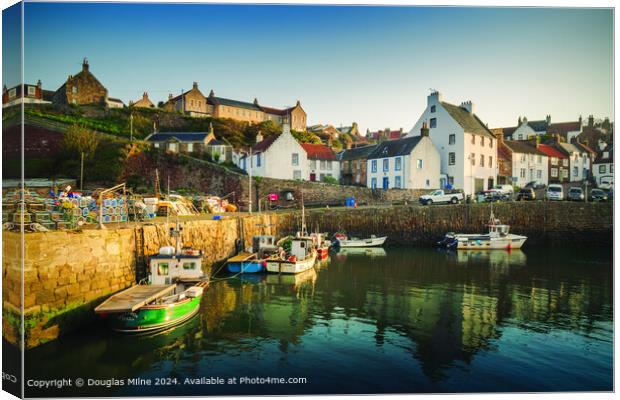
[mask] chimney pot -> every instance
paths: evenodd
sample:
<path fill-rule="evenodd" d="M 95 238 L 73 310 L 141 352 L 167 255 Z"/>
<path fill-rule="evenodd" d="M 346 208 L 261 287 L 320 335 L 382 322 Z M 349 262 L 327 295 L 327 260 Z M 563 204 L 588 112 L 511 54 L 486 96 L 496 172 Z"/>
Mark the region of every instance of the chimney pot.
<path fill-rule="evenodd" d="M 198 89 L 198 84 L 195 80 L 193 83 L 193 89 Z"/>

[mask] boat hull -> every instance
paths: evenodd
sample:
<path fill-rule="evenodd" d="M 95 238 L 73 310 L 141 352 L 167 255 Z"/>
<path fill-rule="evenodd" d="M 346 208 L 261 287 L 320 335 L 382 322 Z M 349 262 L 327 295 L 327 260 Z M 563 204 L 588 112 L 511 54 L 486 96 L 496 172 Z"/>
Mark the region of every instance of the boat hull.
<path fill-rule="evenodd" d="M 376 237 L 378 238 L 360 239 L 337 239 L 338 246 L 342 248 L 353 248 L 374 247 L 379 247 L 383 245 L 387 238 L 388 237 Z"/>
<path fill-rule="evenodd" d="M 227 264 L 227 268 L 228 272 L 233 273 L 258 273 L 265 272 L 265 268 L 264 261 L 260 260 L 260 261 L 233 262 Z"/>
<path fill-rule="evenodd" d="M 196 296 L 198 297 L 186 298 L 176 303 L 146 306 L 132 312 L 108 315 L 110 325 L 112 329 L 118 332 L 129 333 L 137 333 L 155 331 L 171 327 L 182 323 L 188 320 L 198 313 L 202 296 Z"/>
<path fill-rule="evenodd" d="M 318 248 L 317 249 L 317 260 L 325 260 L 328 256 L 329 252 L 329 248 L 326 246 Z"/>
<path fill-rule="evenodd" d="M 267 271 L 271 273 L 286 274 L 297 274 L 308 270 L 312 268 L 316 262 L 317 256 L 317 252 L 313 251 L 311 255 L 304 260 L 292 262 L 292 261 L 269 259 L 267 261 L 266 267 Z"/>

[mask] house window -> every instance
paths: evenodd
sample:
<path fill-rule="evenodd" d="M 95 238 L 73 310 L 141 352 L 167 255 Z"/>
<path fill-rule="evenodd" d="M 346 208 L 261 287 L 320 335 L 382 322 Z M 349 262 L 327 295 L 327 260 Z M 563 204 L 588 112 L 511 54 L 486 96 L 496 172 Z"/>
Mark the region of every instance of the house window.
<path fill-rule="evenodd" d="M 568 178 L 568 171 L 564 169 L 562 169 L 561 172 L 561 179 L 565 179 Z"/>
<path fill-rule="evenodd" d="M 526 178 L 526 169 L 522 168 L 520 170 L 520 177 L 522 178 Z"/>
<path fill-rule="evenodd" d="M 176 143 L 169 143 L 169 145 L 168 149 L 172 152 L 177 152 L 178 150 L 178 144 Z"/>
<path fill-rule="evenodd" d="M 184 262 L 183 265 L 183 269 L 186 270 L 195 270 L 196 268 L 196 263 L 194 262 Z"/>
<path fill-rule="evenodd" d="M 36 87 L 34 86 L 28 86 L 28 95 L 33 96 L 36 94 Z"/>
<path fill-rule="evenodd" d="M 315 168 L 316 170 L 316 160 L 310 160 L 310 168 L 314 170 Z"/>
<path fill-rule="evenodd" d="M 610 173 L 614 173 L 614 164 L 611 164 L 610 167 Z"/>
<path fill-rule="evenodd" d="M 475 144 L 475 136 L 473 133 L 471 139 L 471 144 Z"/>
<path fill-rule="evenodd" d="M 417 159 L 417 161 L 416 165 L 417 169 L 422 169 L 423 167 L 423 160 L 421 159 Z"/>
<path fill-rule="evenodd" d="M 481 154 L 480 157 L 480 166 L 483 167 L 485 166 L 485 159 L 483 154 Z"/>
<path fill-rule="evenodd" d="M 557 178 L 558 176 L 558 169 L 556 168 L 551 168 L 550 173 L 551 173 L 551 177 L 553 178 Z"/>
<path fill-rule="evenodd" d="M 489 139 L 489 147 L 492 148 L 493 146 L 493 139 Z"/>
<path fill-rule="evenodd" d="M 371 187 L 372 189 L 376 189 L 377 187 L 377 178 L 373 177 L 371 180 Z"/>
<path fill-rule="evenodd" d="M 187 146 L 187 152 L 191 152 L 189 153 L 193 152 L 193 143 L 188 143 Z"/>
<path fill-rule="evenodd" d="M 402 167 L 402 159 L 401 157 L 397 157 L 395 160 L 395 171 L 400 171 Z"/>
<path fill-rule="evenodd" d="M 603 158 L 609 158 L 609 153 L 608 151 L 604 151 L 603 154 Z"/>
<path fill-rule="evenodd" d="M 327 160 L 326 163 L 326 169 L 328 170 L 332 170 L 332 162 L 331 160 Z"/>
<path fill-rule="evenodd" d="M 471 153 L 469 158 L 470 158 L 471 165 L 474 166 L 475 164 L 475 154 L 473 153 Z"/>
<path fill-rule="evenodd" d="M 481 136 L 480 145 L 483 146 L 484 146 L 485 142 L 485 140 L 484 136 Z"/>
<path fill-rule="evenodd" d="M 430 128 L 436 128 L 437 124 L 436 118 L 431 118 L 430 121 Z"/>
<path fill-rule="evenodd" d="M 557 165 L 558 163 L 557 161 L 559 160 L 555 157 L 552 157 L 551 160 L 551 165 Z"/>
<path fill-rule="evenodd" d="M 489 156 L 489 168 L 492 168 L 493 166 L 493 157 L 491 156 Z"/>
<path fill-rule="evenodd" d="M 563 166 L 568 167 L 568 159 L 564 158 L 566 159 L 563 159 Z"/>
<path fill-rule="evenodd" d="M 395 188 L 402 188 L 402 180 L 401 176 L 396 176 L 395 179 Z"/>
<path fill-rule="evenodd" d="M 574 166 L 576 167 L 573 167 L 573 176 L 576 177 L 578 176 L 579 172 L 578 167 Z"/>
<path fill-rule="evenodd" d="M 588 172 L 586 168 L 583 168 L 583 173 L 582 177 L 585 179 L 586 178 L 588 174 L 587 172 Z"/>
<path fill-rule="evenodd" d="M 430 110 L 431 113 L 435 113 L 436 111 L 436 106 L 434 105 L 432 105 L 430 109 Z"/>
<path fill-rule="evenodd" d="M 526 156 L 527 155 L 523 154 L 521 156 L 521 162 L 524 163 L 526 162 Z"/>
<path fill-rule="evenodd" d="M 78 93 L 78 89 L 77 86 L 73 86 L 72 88 L 72 92 L 73 94 L 77 94 Z"/>
<path fill-rule="evenodd" d="M 298 166 L 299 164 L 299 154 L 297 153 L 293 153 L 292 156 L 292 165 L 294 166 Z"/>
<path fill-rule="evenodd" d="M 9 90 L 9 98 L 13 98 L 16 97 L 16 88 L 13 88 Z"/>
<path fill-rule="evenodd" d="M 296 180 L 300 180 L 302 179 L 301 175 L 301 171 L 299 170 L 295 170 L 293 173 L 293 178 Z"/>
<path fill-rule="evenodd" d="M 371 172 L 377 172 L 377 160 L 372 160 L 371 165 Z"/>
<path fill-rule="evenodd" d="M 168 275 L 169 269 L 169 264 L 167 263 L 159 263 L 158 265 L 158 269 L 157 269 L 159 277 L 160 276 L 164 276 Z"/>
<path fill-rule="evenodd" d="M 428 178 L 425 183 L 426 183 L 426 187 L 430 187 L 430 181 Z"/>
<path fill-rule="evenodd" d="M 320 160 L 320 169 L 324 170 L 325 168 L 326 170 L 326 164 L 325 160 Z"/>
<path fill-rule="evenodd" d="M 161 147 L 160 146 L 160 144 L 158 143 L 154 143 L 154 147 L 157 148 Z"/>
<path fill-rule="evenodd" d="M 242 169 L 245 170 L 246 170 L 246 158 L 243 158 L 242 163 Z"/>
<path fill-rule="evenodd" d="M 449 145 L 454 145 L 455 143 L 455 136 L 457 135 L 453 134 L 450 134 L 449 137 Z"/>
<path fill-rule="evenodd" d="M 519 134 L 518 136 L 518 140 L 523 140 L 523 134 Z"/>
<path fill-rule="evenodd" d="M 542 177 L 542 170 L 537 170 L 537 176 L 536 174 L 537 179 L 541 179 Z"/>
<path fill-rule="evenodd" d="M 256 159 L 257 167 L 261 167 L 262 163 L 262 155 L 263 154 L 259 153 L 256 155 Z"/>
<path fill-rule="evenodd" d="M 542 156 L 539 155 L 537 158 L 537 163 L 540 163 L 538 164 L 542 163 Z"/>
<path fill-rule="evenodd" d="M 450 151 L 448 159 L 449 165 L 455 165 L 455 153 Z"/>
<path fill-rule="evenodd" d="M 385 172 L 389 171 L 389 159 L 383 159 L 383 171 Z"/>

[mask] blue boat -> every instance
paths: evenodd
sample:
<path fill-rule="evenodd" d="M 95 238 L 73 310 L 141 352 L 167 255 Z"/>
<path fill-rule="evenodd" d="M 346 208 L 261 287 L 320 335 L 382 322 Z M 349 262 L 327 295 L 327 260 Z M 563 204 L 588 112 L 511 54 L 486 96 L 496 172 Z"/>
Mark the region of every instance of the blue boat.
<path fill-rule="evenodd" d="M 279 248 L 275 244 L 275 237 L 270 235 L 259 235 L 252 238 L 252 248 L 247 251 L 243 251 L 227 260 L 227 265 L 226 265 L 228 272 L 236 274 L 245 274 L 266 272 L 266 264 L 265 260 L 271 255 L 278 252 Z"/>

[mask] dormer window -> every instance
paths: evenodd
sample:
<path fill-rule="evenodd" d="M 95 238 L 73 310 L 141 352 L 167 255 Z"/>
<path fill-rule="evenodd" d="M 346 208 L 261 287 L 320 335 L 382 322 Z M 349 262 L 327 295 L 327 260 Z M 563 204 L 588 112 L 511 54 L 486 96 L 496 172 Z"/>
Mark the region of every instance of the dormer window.
<path fill-rule="evenodd" d="M 432 105 L 430 109 L 430 110 L 431 113 L 435 113 L 436 111 L 436 106 L 434 105 Z"/>
<path fill-rule="evenodd" d="M 34 86 L 28 86 L 28 95 L 31 96 L 35 96 L 36 92 L 36 87 Z"/>
<path fill-rule="evenodd" d="M 603 154 L 603 158 L 609 158 L 609 153 L 608 151 L 604 151 Z"/>

